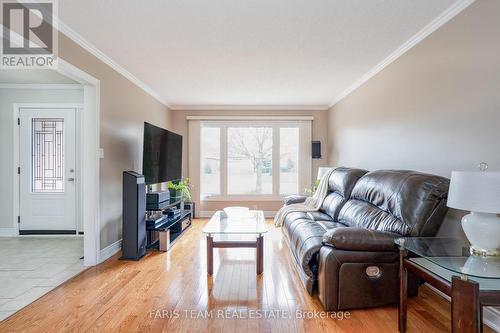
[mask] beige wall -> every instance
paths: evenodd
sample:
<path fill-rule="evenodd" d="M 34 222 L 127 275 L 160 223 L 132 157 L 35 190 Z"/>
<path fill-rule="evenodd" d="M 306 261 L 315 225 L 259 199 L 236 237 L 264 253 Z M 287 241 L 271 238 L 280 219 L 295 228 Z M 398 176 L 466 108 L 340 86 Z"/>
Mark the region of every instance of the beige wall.
<path fill-rule="evenodd" d="M 500 0 L 481 0 L 472 5 L 333 107 L 329 114 L 329 163 L 370 169 L 391 168 L 414 169 L 449 177 L 452 170 L 473 170 L 479 162 L 486 161 L 492 170 L 500 170 L 500 18 Z M 442 234 L 461 234 L 458 222 L 459 213 L 455 211 L 450 214 L 442 229 Z"/>
<path fill-rule="evenodd" d="M 83 103 L 83 89 L 70 90 L 52 89 L 0 89 L 0 151 L 2 154 L 0 161 L 0 184 L 3 184 L 0 194 L 0 228 L 15 228 L 14 207 L 14 176 L 17 172 L 14 162 L 14 128 L 15 124 L 14 117 L 14 104 L 19 103 L 42 103 L 47 104 L 68 103 L 79 104 Z"/>
<path fill-rule="evenodd" d="M 317 173 L 317 167 L 328 164 L 327 147 L 327 142 L 328 138 L 327 131 L 327 111 L 310 111 L 306 110 L 274 111 L 231 111 L 223 110 L 219 111 L 213 110 L 207 111 L 193 110 L 195 111 L 181 110 L 171 111 L 172 119 L 172 127 L 174 131 L 182 135 L 184 140 L 183 145 L 183 175 L 189 177 L 188 172 L 188 125 L 187 116 L 213 115 L 228 116 L 286 116 L 313 116 L 312 129 L 312 140 L 319 140 L 322 144 L 322 159 L 314 159 L 312 165 L 312 170 L 313 178 Z M 275 211 L 282 206 L 282 201 L 263 201 L 247 202 L 205 201 L 198 205 L 197 211 L 212 211 L 220 209 L 230 205 L 232 206 L 241 205 L 266 211 Z M 200 184 L 192 184 L 196 187 Z"/>
<path fill-rule="evenodd" d="M 142 146 L 143 122 L 146 121 L 164 128 L 171 128 L 169 111 L 166 107 L 123 76 L 63 35 L 59 33 L 59 56 L 70 63 L 100 80 L 100 127 L 100 145 L 104 150 L 104 157 L 100 162 L 100 203 L 101 249 L 121 239 L 122 222 L 121 218 L 122 210 L 122 172 L 126 170 L 142 171 Z"/>

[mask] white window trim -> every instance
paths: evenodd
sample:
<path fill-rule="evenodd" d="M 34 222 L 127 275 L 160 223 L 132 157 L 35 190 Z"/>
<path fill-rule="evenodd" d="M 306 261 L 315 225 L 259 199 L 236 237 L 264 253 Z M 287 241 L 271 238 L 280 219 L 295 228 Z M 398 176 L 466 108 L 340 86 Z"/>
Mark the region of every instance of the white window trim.
<path fill-rule="evenodd" d="M 306 117 L 299 119 L 289 119 L 285 120 L 279 119 L 254 119 L 220 120 L 200 120 L 199 151 L 200 166 L 198 175 L 200 182 L 200 201 L 280 201 L 289 194 L 279 194 L 280 177 L 279 166 L 280 133 L 279 129 L 286 127 L 295 127 L 299 128 L 299 167 L 298 192 L 310 185 L 312 168 L 311 135 L 312 120 Z M 227 173 L 227 128 L 230 127 L 273 127 L 273 154 L 272 159 L 273 167 L 272 172 L 273 190 L 273 194 L 260 194 L 250 195 L 228 194 Z M 202 172 L 201 163 L 201 129 L 204 127 L 217 127 L 221 129 L 220 138 L 220 157 L 221 161 L 220 170 L 220 194 L 207 196 L 202 196 L 201 187 Z"/>
<path fill-rule="evenodd" d="M 224 115 L 204 115 L 200 116 L 186 116 L 186 120 L 191 121 L 282 121 L 286 122 L 293 121 L 313 121 L 315 117 L 311 116 L 266 116 L 258 115 L 254 116 Z"/>

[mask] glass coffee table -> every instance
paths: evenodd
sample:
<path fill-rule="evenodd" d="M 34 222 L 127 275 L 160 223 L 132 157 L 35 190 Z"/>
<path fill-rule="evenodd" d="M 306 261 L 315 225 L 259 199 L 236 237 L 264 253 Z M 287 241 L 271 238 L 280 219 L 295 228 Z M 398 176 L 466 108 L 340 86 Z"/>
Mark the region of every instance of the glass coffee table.
<path fill-rule="evenodd" d="M 246 210 L 248 211 L 238 212 L 229 215 L 223 211 L 217 211 L 212 217 L 203 230 L 206 235 L 207 241 L 207 274 L 213 275 L 213 248 L 256 248 L 256 273 L 260 275 L 263 271 L 263 237 L 267 230 L 263 211 L 257 210 Z"/>
<path fill-rule="evenodd" d="M 482 306 L 500 306 L 500 257 L 485 257 L 472 255 L 468 244 L 462 240 L 450 238 L 416 237 L 408 238 L 400 238 L 395 241 L 400 250 L 400 293 L 399 316 L 399 332 L 405 332 L 407 327 L 407 286 L 408 272 L 410 272 L 451 298 L 451 325 L 453 332 L 482 332 Z"/>

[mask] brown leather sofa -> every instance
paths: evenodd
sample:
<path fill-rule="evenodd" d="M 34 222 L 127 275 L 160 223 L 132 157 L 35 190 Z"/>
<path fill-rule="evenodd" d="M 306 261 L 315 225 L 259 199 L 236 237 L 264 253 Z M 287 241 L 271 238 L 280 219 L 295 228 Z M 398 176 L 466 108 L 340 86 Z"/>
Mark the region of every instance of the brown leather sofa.
<path fill-rule="evenodd" d="M 449 184 L 449 180 L 445 178 L 413 171 L 393 170 L 382 170 L 369 172 L 365 170 L 341 167 L 335 169 L 329 180 L 329 193 L 318 212 L 295 212 L 287 215 L 282 229 L 294 259 L 295 265 L 304 286 L 311 295 L 316 293 L 326 310 L 339 310 L 372 307 L 397 303 L 399 294 L 398 265 L 397 249 L 394 244 L 394 239 L 404 236 L 434 236 L 438 230 L 447 211 L 446 202 Z M 418 281 L 411 277 L 409 281 L 409 296 L 417 295 Z M 296 197 L 291 202 L 298 202 Z"/>

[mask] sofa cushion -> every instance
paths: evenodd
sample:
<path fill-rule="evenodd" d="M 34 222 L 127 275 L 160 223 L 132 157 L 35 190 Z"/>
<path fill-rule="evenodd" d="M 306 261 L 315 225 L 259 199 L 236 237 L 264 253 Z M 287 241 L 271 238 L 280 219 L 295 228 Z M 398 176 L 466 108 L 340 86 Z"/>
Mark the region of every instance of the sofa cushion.
<path fill-rule="evenodd" d="M 328 221 L 317 221 L 324 229 L 328 231 L 328 230 L 341 227 L 347 227 L 343 224 L 338 222 Z"/>
<path fill-rule="evenodd" d="M 343 207 L 338 217 L 339 222 L 350 226 L 395 233 L 406 236 L 417 236 L 431 234 L 437 230 L 446 212 L 446 204 L 449 182 L 447 178 L 412 171 L 396 170 L 380 170 L 365 174 L 356 184 L 352 192 L 349 200 Z"/>
<path fill-rule="evenodd" d="M 315 221 L 334 221 L 333 218 L 329 215 L 323 212 L 319 211 L 314 211 L 316 212 L 307 212 L 307 217 L 312 220 Z"/>
<path fill-rule="evenodd" d="M 317 211 L 319 212 L 293 212 L 288 214 L 285 219 L 283 226 L 283 231 L 288 238 L 290 238 L 290 235 L 295 232 L 296 227 L 303 223 L 310 221 L 314 221 L 322 224 L 325 229 L 329 229 L 331 225 L 327 223 L 333 223 L 333 219 L 327 214 Z"/>
<path fill-rule="evenodd" d="M 348 226 L 388 232 L 397 233 L 401 235 L 409 235 L 410 231 L 410 227 L 402 222 L 395 216 L 391 213 L 383 210 L 365 201 L 352 199 L 348 201 L 344 206 L 340 216 L 339 214 L 340 220 Z"/>
<path fill-rule="evenodd" d="M 320 209 L 323 212 L 331 216 L 333 220 L 337 220 L 339 212 L 349 197 L 356 183 L 368 171 L 364 170 L 342 167 L 337 167 L 330 176 L 328 185 L 329 185 L 328 191 L 329 193 L 324 200 Z"/>
<path fill-rule="evenodd" d="M 296 228 L 299 224 L 304 223 L 307 221 L 311 221 L 308 216 L 307 213 L 303 212 L 295 212 L 293 213 L 289 213 L 286 217 L 283 224 L 282 229 L 283 232 L 288 239 L 290 239 L 290 237 L 294 232 Z"/>
<path fill-rule="evenodd" d="M 294 220 L 301 219 L 310 219 L 309 214 L 308 216 L 307 212 L 292 212 L 288 214 L 287 215 L 285 219 L 285 224 L 288 220 L 288 222 L 296 221 Z"/>
<path fill-rule="evenodd" d="M 326 196 L 323 202 L 321 207 L 321 211 L 327 214 L 333 218 L 331 219 L 334 219 L 338 217 L 338 212 L 339 214 L 340 210 L 347 200 L 346 198 L 335 192 L 332 192 Z"/>

